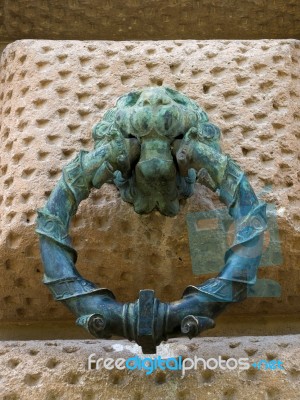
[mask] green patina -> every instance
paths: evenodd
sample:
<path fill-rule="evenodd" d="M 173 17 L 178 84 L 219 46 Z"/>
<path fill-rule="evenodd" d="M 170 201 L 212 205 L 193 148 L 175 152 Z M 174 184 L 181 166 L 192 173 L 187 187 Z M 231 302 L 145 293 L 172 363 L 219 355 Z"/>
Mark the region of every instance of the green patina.
<path fill-rule="evenodd" d="M 194 138 L 199 144 L 203 144 L 202 149 L 204 153 L 206 145 L 219 153 L 220 130 L 209 121 L 207 115 L 196 103 L 177 91 L 162 87 L 157 87 L 129 93 L 123 96 L 118 100 L 116 106 L 108 111 L 104 116 L 103 120 L 96 125 L 93 130 L 93 136 L 96 148 L 109 141 L 113 133 L 115 139 L 119 136 L 129 139 L 136 138 L 136 163 L 131 163 L 129 176 L 124 177 L 124 169 L 115 174 L 114 182 L 119 189 L 123 200 L 132 203 L 137 213 L 148 213 L 157 208 L 163 215 L 174 216 L 179 212 L 179 199 L 188 197 L 193 194 L 194 185 L 197 178 L 195 170 L 190 169 L 183 177 L 180 172 L 175 153 L 181 143 L 185 143 L 193 131 Z M 119 137 L 120 147 L 122 147 L 122 141 Z"/>
<path fill-rule="evenodd" d="M 265 204 L 259 203 L 245 175 L 233 160 L 220 152 L 220 130 L 208 120 L 207 114 L 192 100 L 171 88 L 155 87 L 129 93 L 121 97 L 113 108 L 106 112 L 103 118 L 93 129 L 94 149 L 88 152 L 83 150 L 68 164 L 63 168 L 63 173 L 44 207 L 38 211 L 37 232 L 40 236 L 41 255 L 45 268 L 44 283 L 48 286 L 56 300 L 63 301 L 77 317 L 77 322 L 95 336 L 105 338 L 111 335 L 123 336 L 140 344 L 144 352 L 152 353 L 162 340 L 180 335 L 196 336 L 204 330 L 214 326 L 214 319 L 229 303 L 242 300 L 247 294 L 248 286 L 255 284 L 257 267 L 261 258 L 263 232 L 266 227 Z M 175 216 L 179 211 L 179 200 L 191 196 L 197 180 L 219 194 L 236 223 L 235 241 L 225 254 L 225 265 L 218 276 L 199 285 L 186 287 L 181 300 L 170 303 L 160 302 L 151 290 L 141 290 L 137 302 L 124 304 L 116 301 L 112 292 L 84 279 L 75 268 L 77 255 L 68 233 L 71 218 L 76 212 L 80 202 L 88 197 L 92 187 L 99 188 L 105 183 L 114 183 L 119 189 L 122 199 L 133 204 L 135 211 L 139 213 L 148 213 L 155 209 L 167 216 Z"/>

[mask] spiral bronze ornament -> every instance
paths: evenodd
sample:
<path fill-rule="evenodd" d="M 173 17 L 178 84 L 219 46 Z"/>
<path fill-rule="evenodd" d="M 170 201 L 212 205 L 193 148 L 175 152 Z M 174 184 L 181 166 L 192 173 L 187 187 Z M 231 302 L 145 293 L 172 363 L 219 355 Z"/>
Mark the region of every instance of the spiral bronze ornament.
<path fill-rule="evenodd" d="M 163 87 L 154 87 L 129 93 L 118 99 L 116 106 L 106 112 L 103 118 L 93 129 L 94 149 L 90 151 L 81 151 L 77 157 L 64 167 L 62 175 L 44 207 L 38 211 L 37 229 L 40 239 L 41 254 L 45 272 L 44 281 L 56 300 L 63 302 L 77 317 L 77 324 L 84 327 L 97 338 L 108 338 L 113 335 L 124 337 L 139 344 L 144 353 L 154 353 L 161 342 L 175 336 L 186 335 L 191 338 L 214 326 L 216 317 L 228 304 L 240 301 L 247 297 L 248 286 L 254 285 L 263 247 L 263 234 L 266 227 L 266 205 L 258 200 L 245 175 L 236 163 L 220 149 L 220 129 L 210 122 L 205 112 L 193 101 L 177 91 Z M 148 213 L 155 209 L 167 217 L 175 216 L 179 210 L 179 200 L 192 196 L 196 180 L 217 193 L 235 222 L 235 237 L 232 245 L 225 254 L 225 264 L 219 275 L 198 286 L 187 286 L 180 300 L 169 303 L 162 302 L 154 296 L 154 290 L 140 290 L 139 297 L 134 303 L 119 303 L 110 290 L 98 287 L 81 276 L 75 268 L 77 255 L 68 233 L 71 218 L 75 215 L 80 202 L 89 196 L 91 188 L 99 188 L 105 183 L 112 183 L 116 185 L 123 200 L 132 203 L 136 213 Z"/>

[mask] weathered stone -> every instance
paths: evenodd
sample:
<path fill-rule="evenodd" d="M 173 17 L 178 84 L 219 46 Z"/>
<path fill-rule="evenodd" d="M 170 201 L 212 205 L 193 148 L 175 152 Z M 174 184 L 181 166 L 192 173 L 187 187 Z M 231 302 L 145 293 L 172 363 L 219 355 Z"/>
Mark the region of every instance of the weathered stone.
<path fill-rule="evenodd" d="M 200 358 L 207 360 L 213 358 L 225 360 L 232 368 L 236 363 L 230 359 L 248 358 L 249 363 L 256 363 L 262 360 L 269 362 L 274 359 L 276 364 L 280 360 L 284 369 L 266 370 L 263 362 L 260 370 L 253 366 L 243 371 L 236 369 L 204 369 L 202 361 L 198 361 L 198 368 L 194 370 L 187 370 L 182 378 L 181 371 L 166 371 L 158 370 L 147 376 L 145 370 L 133 371 L 113 369 L 109 370 L 103 369 L 103 360 L 97 369 L 88 370 L 88 356 L 95 352 L 94 359 L 103 358 L 126 358 L 137 356 L 143 358 L 137 346 L 124 341 L 49 341 L 1 342 L 0 349 L 1 383 L 1 399 L 6 400 L 29 400 L 33 399 L 46 400 L 83 400 L 140 399 L 144 400 L 161 399 L 172 400 L 177 399 L 196 400 L 200 399 L 227 400 L 241 399 L 246 400 L 298 400 L 300 387 L 300 335 L 289 335 L 291 336 L 263 337 L 205 338 L 190 341 L 173 339 L 170 343 L 161 345 L 158 349 L 158 354 L 163 360 L 169 357 Z M 209 365 L 214 365 L 211 361 Z"/>
<path fill-rule="evenodd" d="M 244 168 L 257 194 L 267 185 L 271 185 L 271 191 L 263 196 L 264 200 L 276 203 L 284 260 L 282 266 L 261 269 L 260 276 L 276 280 L 282 285 L 282 297 L 277 299 L 249 299 L 242 304 L 230 308 L 230 314 L 265 315 L 293 314 L 300 311 L 299 293 L 300 281 L 298 265 L 299 255 L 299 177 L 298 173 L 299 127 L 299 44 L 296 40 L 276 41 L 232 41 L 90 42 L 18 41 L 6 48 L 1 59 L 1 142 L 0 147 L 2 175 L 0 179 L 1 205 L 1 239 L 0 244 L 2 277 L 0 285 L 1 299 L 1 319 L 7 321 L 63 319 L 72 317 L 62 305 L 54 303 L 41 283 L 42 270 L 34 222 L 36 209 L 42 206 L 61 173 L 61 168 L 82 148 L 91 149 L 91 128 L 114 103 L 116 98 L 134 88 L 163 84 L 180 90 L 192 98 L 207 111 L 211 119 L 223 131 L 223 148 Z M 162 300 L 178 299 L 187 284 L 196 284 L 209 276 L 197 277 L 192 274 L 185 217 L 187 213 L 220 207 L 218 200 L 209 190 L 199 186 L 196 194 L 182 205 L 180 214 L 174 218 L 164 217 L 155 212 L 149 215 L 136 215 L 131 206 L 122 201 L 115 187 L 106 184 L 100 191 L 94 190 L 89 199 L 83 202 L 73 223 L 72 233 L 75 248 L 79 251 L 78 269 L 86 278 L 112 290 L 121 301 L 134 300 L 140 288 L 153 288 Z"/>
<path fill-rule="evenodd" d="M 300 38 L 300 29 L 299 20 L 300 6 L 297 0 L 278 0 L 268 1 L 246 0 L 227 0 L 223 2 L 215 0 L 182 0 L 178 1 L 168 0 L 161 2 L 157 0 L 146 1 L 134 0 L 127 1 L 113 0 L 98 1 L 94 0 L 83 1 L 75 0 L 65 2 L 50 0 L 5 0 L 0 3 L 0 39 L 9 41 L 26 38 L 44 39 L 117 40 L 127 40 L 195 39 L 221 39 Z"/>

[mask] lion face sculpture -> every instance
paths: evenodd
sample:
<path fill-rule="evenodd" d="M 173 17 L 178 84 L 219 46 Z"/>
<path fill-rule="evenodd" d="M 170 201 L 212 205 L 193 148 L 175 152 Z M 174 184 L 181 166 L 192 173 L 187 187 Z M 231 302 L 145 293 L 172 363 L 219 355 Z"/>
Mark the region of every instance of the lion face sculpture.
<path fill-rule="evenodd" d="M 127 139 L 133 139 L 138 142 L 139 150 L 139 156 L 135 163 L 130 166 L 130 174 L 125 178 L 119 170 L 115 175 L 114 182 L 119 189 L 123 200 L 132 203 L 137 213 L 148 213 L 157 208 L 163 215 L 174 216 L 179 212 L 179 200 L 192 195 L 197 176 L 195 171 L 191 167 L 184 177 L 180 171 L 174 150 L 189 139 L 189 134 L 193 133 L 193 137 L 218 151 L 219 147 L 220 132 L 218 128 L 209 122 L 207 115 L 197 104 L 182 94 L 170 88 L 158 87 L 153 87 L 123 95 L 118 99 L 116 106 L 107 112 L 101 122 L 96 125 L 93 130 L 93 137 L 96 144 L 101 143 L 113 132 Z"/>

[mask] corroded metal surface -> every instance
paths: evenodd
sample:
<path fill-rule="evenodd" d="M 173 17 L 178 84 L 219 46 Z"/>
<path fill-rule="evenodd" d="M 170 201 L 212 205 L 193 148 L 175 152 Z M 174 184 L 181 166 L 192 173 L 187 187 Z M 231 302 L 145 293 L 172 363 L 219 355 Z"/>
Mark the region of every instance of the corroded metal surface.
<path fill-rule="evenodd" d="M 41 253 L 45 269 L 45 282 L 57 300 L 64 302 L 77 317 L 77 323 L 87 329 L 96 337 L 106 338 L 113 334 L 123 336 L 140 344 L 144 352 L 153 353 L 161 341 L 177 335 L 187 335 L 191 338 L 214 326 L 214 318 L 230 303 L 242 300 L 247 296 L 248 287 L 254 285 L 262 250 L 263 233 L 266 228 L 266 217 L 265 204 L 258 201 L 245 175 L 235 162 L 221 152 L 219 144 L 220 134 L 218 127 L 209 122 L 208 116 L 196 103 L 177 91 L 162 86 L 133 92 L 121 97 L 114 108 L 110 109 L 93 129 L 94 150 L 80 152 L 72 162 L 65 166 L 62 176 L 50 196 L 44 208 L 39 211 L 37 232 L 40 236 Z M 180 199 L 192 196 L 196 179 L 216 192 L 235 221 L 236 228 L 234 242 L 225 254 L 225 266 L 217 276 L 198 286 L 188 286 L 184 292 L 181 300 L 170 303 L 164 303 L 155 298 L 153 290 L 141 290 L 137 302 L 123 304 L 116 301 L 112 292 L 107 289 L 101 288 L 81 277 L 75 267 L 77 254 L 68 235 L 70 219 L 76 212 L 80 202 L 88 196 L 92 187 L 99 188 L 106 182 L 113 183 L 119 188 L 123 200 L 132 203 L 137 213 L 148 213 L 155 209 L 170 217 L 178 213 Z"/>

